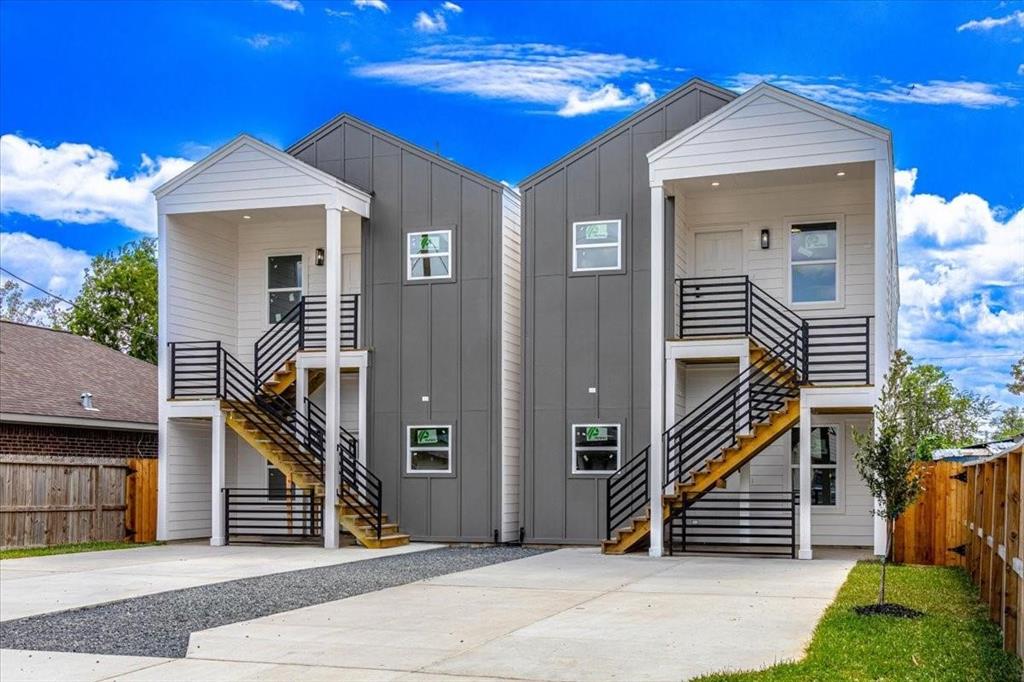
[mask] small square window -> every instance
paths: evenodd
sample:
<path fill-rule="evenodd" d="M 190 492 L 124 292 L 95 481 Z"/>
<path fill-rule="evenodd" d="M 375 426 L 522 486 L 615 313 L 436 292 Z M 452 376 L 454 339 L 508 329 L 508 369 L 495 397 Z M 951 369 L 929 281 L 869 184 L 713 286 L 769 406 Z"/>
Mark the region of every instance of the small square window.
<path fill-rule="evenodd" d="M 407 456 L 407 473 L 451 473 L 451 425 L 442 426 L 427 425 L 408 427 Z"/>
<path fill-rule="evenodd" d="M 407 279 L 415 281 L 441 279 L 448 279 L 452 277 L 452 251 L 451 247 L 452 235 L 452 230 L 442 230 L 438 231 L 416 232 L 407 234 Z"/>
<path fill-rule="evenodd" d="M 572 426 L 571 436 L 572 440 L 572 474 L 609 474 L 619 469 L 620 451 L 619 435 L 620 424 L 584 424 Z"/>
<path fill-rule="evenodd" d="M 573 250 L 573 272 L 617 270 L 622 269 L 622 220 L 611 220 L 609 221 L 598 221 L 576 222 L 572 224 Z"/>

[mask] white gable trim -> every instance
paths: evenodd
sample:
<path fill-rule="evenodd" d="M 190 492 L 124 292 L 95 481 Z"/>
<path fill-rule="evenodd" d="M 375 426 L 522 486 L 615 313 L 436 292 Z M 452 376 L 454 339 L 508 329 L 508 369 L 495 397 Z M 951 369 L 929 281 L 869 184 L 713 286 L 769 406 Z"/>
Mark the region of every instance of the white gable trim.
<path fill-rule="evenodd" d="M 290 169 L 306 176 L 323 188 L 323 194 L 317 196 L 315 203 L 323 203 L 327 208 L 346 209 L 365 217 L 369 217 L 370 194 L 306 163 L 244 132 L 182 173 L 152 191 L 159 203 L 171 196 L 190 181 L 198 177 L 232 154 L 247 147 Z M 225 200 L 212 202 L 201 210 L 223 210 L 309 204 L 309 200 L 296 204 L 260 201 L 239 202 L 225 198 Z M 176 212 L 166 210 L 161 206 L 160 213 Z M 196 211 L 198 207 L 190 210 Z"/>
<path fill-rule="evenodd" d="M 647 155 L 651 187 L 673 179 L 878 160 L 891 158 L 889 150 L 892 138 L 888 130 L 766 83 L 761 83 L 654 149 Z M 795 130 L 792 134 L 781 134 L 776 129 L 785 125 L 765 122 L 766 136 L 760 138 L 744 137 L 755 128 L 744 125 L 742 131 L 721 125 L 750 106 L 778 103 L 788 111 L 797 112 L 834 127 L 832 132 Z M 720 138 L 729 131 L 737 133 L 733 143 Z M 758 120 L 758 116 L 745 115 L 741 117 L 744 123 Z M 708 141 L 709 134 L 718 137 L 717 144 Z"/>

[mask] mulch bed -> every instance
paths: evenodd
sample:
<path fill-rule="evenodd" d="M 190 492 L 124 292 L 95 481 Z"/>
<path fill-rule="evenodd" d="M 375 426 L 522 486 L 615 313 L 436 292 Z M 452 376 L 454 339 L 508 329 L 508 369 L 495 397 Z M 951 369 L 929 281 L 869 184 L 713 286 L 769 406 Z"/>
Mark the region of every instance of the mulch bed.
<path fill-rule="evenodd" d="M 913 619 L 921 617 L 925 615 L 924 613 L 915 609 L 898 604 L 890 603 L 880 604 L 876 604 L 853 607 L 853 611 L 859 615 L 864 616 L 879 615 L 900 618 Z"/>

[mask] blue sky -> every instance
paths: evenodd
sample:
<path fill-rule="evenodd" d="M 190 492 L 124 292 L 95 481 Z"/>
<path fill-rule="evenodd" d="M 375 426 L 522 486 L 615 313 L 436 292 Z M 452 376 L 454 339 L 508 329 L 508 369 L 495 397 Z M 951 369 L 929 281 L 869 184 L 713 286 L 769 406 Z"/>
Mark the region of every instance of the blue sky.
<path fill-rule="evenodd" d="M 1003 390 L 1012 356 L 1024 351 L 1024 3 L 619 3 L 385 2 L 381 0 L 188 2 L 0 2 L 0 133 L 3 137 L 0 215 L 3 266 L 69 295 L 76 292 L 87 257 L 153 231 L 150 189 L 243 130 L 284 147 L 341 111 L 348 111 L 495 178 L 515 182 L 693 75 L 739 91 L 763 79 L 874 121 L 893 130 L 900 192 L 903 346 L 948 368 L 960 383 L 1007 403 L 1015 399 Z"/>

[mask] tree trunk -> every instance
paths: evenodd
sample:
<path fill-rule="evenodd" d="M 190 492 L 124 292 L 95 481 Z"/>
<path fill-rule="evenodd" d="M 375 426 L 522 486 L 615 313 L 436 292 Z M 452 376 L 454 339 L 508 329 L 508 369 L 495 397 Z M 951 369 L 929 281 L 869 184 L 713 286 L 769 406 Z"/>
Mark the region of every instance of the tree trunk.
<path fill-rule="evenodd" d="M 891 553 L 894 524 L 892 520 L 886 518 L 886 543 L 885 550 L 882 557 L 880 585 L 878 603 L 880 605 L 884 605 L 886 600 L 886 570 L 890 552 Z"/>

